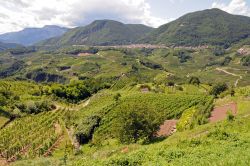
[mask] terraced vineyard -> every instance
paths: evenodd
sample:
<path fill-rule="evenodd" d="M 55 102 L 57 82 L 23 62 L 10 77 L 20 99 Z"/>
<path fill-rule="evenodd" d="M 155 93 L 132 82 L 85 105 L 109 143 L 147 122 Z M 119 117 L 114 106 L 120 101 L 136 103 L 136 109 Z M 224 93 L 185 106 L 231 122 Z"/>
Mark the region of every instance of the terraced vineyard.
<path fill-rule="evenodd" d="M 96 143 L 104 138 L 116 138 L 119 132 L 116 127 L 120 125 L 121 121 L 127 122 L 128 117 L 134 117 L 136 112 L 142 113 L 138 117 L 142 116 L 151 117 L 156 115 L 154 121 L 157 122 L 157 126 L 161 124 L 166 120 L 173 119 L 179 119 L 184 111 L 190 108 L 196 108 L 197 111 L 192 115 L 192 120 L 189 122 L 192 123 L 192 127 L 198 125 L 207 123 L 207 119 L 209 116 L 212 108 L 213 98 L 212 96 L 198 95 L 188 95 L 166 94 L 157 94 L 151 93 L 145 94 L 137 93 L 123 98 L 105 114 L 101 122 L 99 127 L 95 130 L 94 137 Z M 128 113 L 131 112 L 131 114 Z"/>
<path fill-rule="evenodd" d="M 201 110 L 204 109 L 208 109 L 202 107 L 206 106 L 210 106 L 213 99 L 211 96 L 199 95 L 192 95 L 166 94 L 140 94 L 132 95 L 124 99 L 119 107 L 123 109 L 127 107 L 133 107 L 135 104 L 139 103 L 142 105 L 150 105 L 163 115 L 162 116 L 166 118 L 166 119 L 179 118 L 182 113 L 187 109 L 194 106 Z"/>
<path fill-rule="evenodd" d="M 56 111 L 44 112 L 37 115 L 33 115 L 22 118 L 15 121 L 5 128 L 0 131 L 0 157 L 5 159 L 9 162 L 14 161 L 17 159 L 25 157 L 32 157 L 41 156 L 47 154 L 51 146 L 62 136 L 63 132 L 60 126 L 61 117 L 67 112 L 63 110 Z"/>

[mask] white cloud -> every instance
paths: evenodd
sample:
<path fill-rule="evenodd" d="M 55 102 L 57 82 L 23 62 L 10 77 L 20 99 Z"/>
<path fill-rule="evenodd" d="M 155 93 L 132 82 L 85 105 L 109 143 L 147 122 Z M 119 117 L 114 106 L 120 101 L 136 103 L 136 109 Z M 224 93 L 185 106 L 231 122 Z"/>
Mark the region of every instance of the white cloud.
<path fill-rule="evenodd" d="M 20 30 L 26 27 L 41 27 L 45 25 L 58 25 L 70 27 L 78 26 L 87 24 L 94 20 L 99 19 L 113 19 L 121 21 L 128 23 L 140 23 L 156 27 L 171 20 L 169 19 L 164 19 L 152 16 L 152 14 L 150 11 L 150 5 L 144 0 L 0 0 L 0 33 Z"/>
<path fill-rule="evenodd" d="M 247 4 L 245 0 L 230 0 L 232 1 L 228 4 L 216 2 L 215 1 L 212 5 L 213 8 L 219 8 L 225 11 L 230 13 L 235 14 L 250 16 L 250 8 Z"/>

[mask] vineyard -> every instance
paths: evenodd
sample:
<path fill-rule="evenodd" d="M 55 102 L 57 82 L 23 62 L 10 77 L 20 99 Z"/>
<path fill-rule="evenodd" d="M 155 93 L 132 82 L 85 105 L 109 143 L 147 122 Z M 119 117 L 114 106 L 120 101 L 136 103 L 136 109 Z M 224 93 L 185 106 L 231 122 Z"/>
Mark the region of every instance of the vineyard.
<path fill-rule="evenodd" d="M 94 141 L 98 142 L 104 138 L 114 137 L 118 134 L 118 130 L 116 127 L 121 125 L 122 121 L 126 116 L 130 116 L 135 117 L 136 112 L 137 113 L 141 114 L 137 116 L 143 116 L 148 113 L 147 117 L 158 115 L 153 120 L 158 124 L 162 124 L 165 120 L 170 119 L 179 119 L 184 111 L 192 107 L 197 107 L 197 112 L 194 116 L 193 121 L 194 119 L 193 125 L 198 125 L 206 123 L 205 119 L 207 119 L 210 114 L 212 102 L 213 102 L 213 97 L 209 96 L 201 95 L 195 95 L 157 94 L 142 94 L 138 93 L 125 97 L 122 99 L 106 113 L 102 119 L 100 125 L 94 134 Z M 146 117 L 143 117 L 142 119 L 143 121 Z M 132 114 L 128 114 L 129 111 Z"/>
<path fill-rule="evenodd" d="M 189 108 L 194 106 L 198 107 L 202 109 L 203 106 L 210 103 L 213 98 L 211 96 L 199 95 L 190 95 L 170 94 L 136 94 L 127 97 L 123 100 L 121 102 L 118 107 L 121 109 L 123 109 L 127 107 L 133 107 L 134 104 L 139 103 L 142 105 L 149 105 L 161 113 L 164 118 L 167 119 L 179 118 L 183 112 L 184 111 Z"/>
<path fill-rule="evenodd" d="M 44 112 L 37 115 L 32 115 L 19 119 L 15 121 L 5 128 L 0 131 L 0 158 L 4 158 L 9 162 L 14 161 L 21 158 L 26 158 L 24 157 L 30 158 L 38 156 L 46 156 L 50 154 L 50 149 L 54 143 L 58 141 L 63 134 L 64 131 L 61 128 L 61 117 L 67 112 L 63 110 L 57 110 L 59 111 Z"/>

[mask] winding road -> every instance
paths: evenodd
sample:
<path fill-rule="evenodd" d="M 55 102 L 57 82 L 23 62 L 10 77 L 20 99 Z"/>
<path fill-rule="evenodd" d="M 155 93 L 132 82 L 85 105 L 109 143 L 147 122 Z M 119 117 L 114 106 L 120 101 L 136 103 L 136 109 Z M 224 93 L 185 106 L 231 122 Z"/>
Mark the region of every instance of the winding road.
<path fill-rule="evenodd" d="M 241 80 L 243 77 L 240 75 L 233 73 L 227 71 L 221 68 L 216 68 L 217 71 L 223 72 L 229 75 L 236 76 L 234 77 L 239 77 L 235 82 L 234 86 L 237 87 L 239 80 Z"/>

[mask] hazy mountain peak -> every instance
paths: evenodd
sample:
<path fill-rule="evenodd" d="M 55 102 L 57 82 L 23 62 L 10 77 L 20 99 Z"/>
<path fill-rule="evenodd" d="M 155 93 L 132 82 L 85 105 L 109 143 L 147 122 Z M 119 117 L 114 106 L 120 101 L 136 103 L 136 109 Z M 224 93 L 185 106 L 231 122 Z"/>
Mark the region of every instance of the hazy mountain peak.
<path fill-rule="evenodd" d="M 60 36 L 65 33 L 68 29 L 66 28 L 61 27 L 53 25 L 47 25 L 41 28 L 26 28 L 20 31 L 16 32 L 12 32 L 0 35 L 0 41 L 7 43 L 15 43 L 25 45 L 31 45 L 41 41 L 47 39 Z"/>

